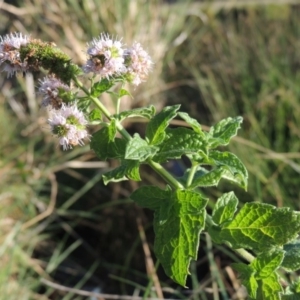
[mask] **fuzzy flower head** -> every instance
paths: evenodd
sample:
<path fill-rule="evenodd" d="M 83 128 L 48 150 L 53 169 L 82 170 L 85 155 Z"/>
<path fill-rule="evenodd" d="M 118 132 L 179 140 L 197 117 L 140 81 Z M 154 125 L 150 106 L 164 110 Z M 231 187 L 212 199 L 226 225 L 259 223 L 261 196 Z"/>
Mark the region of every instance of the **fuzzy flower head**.
<path fill-rule="evenodd" d="M 109 35 L 101 34 L 99 38 L 94 40 L 88 45 L 89 47 L 87 51 L 89 58 L 86 63 L 83 67 L 83 71 L 86 73 L 92 72 L 99 75 L 103 78 L 108 78 L 111 76 L 117 76 L 123 73 L 126 69 L 124 65 L 124 60 L 123 55 L 124 51 L 122 47 L 122 43 L 119 41 L 115 41 L 110 38 Z"/>
<path fill-rule="evenodd" d="M 145 81 L 147 77 L 149 72 L 152 68 L 153 63 L 150 57 L 147 52 L 143 49 L 140 43 L 135 42 L 132 47 L 126 50 L 125 53 L 125 64 L 127 68 L 126 75 L 127 78 L 129 82 L 131 82 L 136 86 L 140 84 L 141 82 Z"/>
<path fill-rule="evenodd" d="M 10 77 L 19 71 L 22 72 L 26 72 L 28 69 L 27 63 L 21 61 L 20 56 L 20 46 L 26 45 L 30 42 L 30 38 L 26 35 L 22 35 L 22 33 L 17 33 L 13 34 L 9 34 L 3 37 L 0 36 L 0 65 L 2 65 L 2 71 L 7 72 L 9 78 Z"/>
<path fill-rule="evenodd" d="M 71 149 L 73 145 L 74 146 L 79 145 L 84 145 L 83 139 L 90 137 L 86 129 L 87 121 L 84 116 L 83 112 L 78 109 L 76 105 L 67 105 L 63 104 L 60 110 L 53 110 L 51 113 L 51 118 L 47 120 L 49 124 L 53 133 L 58 136 L 59 140 L 59 144 L 63 146 L 63 150 Z"/>
<path fill-rule="evenodd" d="M 69 86 L 63 83 L 62 81 L 55 77 L 45 77 L 44 79 L 39 81 L 40 86 L 39 87 L 39 93 L 43 95 L 42 106 L 46 107 L 50 105 L 51 107 L 55 109 L 59 109 L 61 108 L 64 101 L 65 100 L 61 98 L 63 94 L 67 96 L 71 94 L 71 90 Z"/>

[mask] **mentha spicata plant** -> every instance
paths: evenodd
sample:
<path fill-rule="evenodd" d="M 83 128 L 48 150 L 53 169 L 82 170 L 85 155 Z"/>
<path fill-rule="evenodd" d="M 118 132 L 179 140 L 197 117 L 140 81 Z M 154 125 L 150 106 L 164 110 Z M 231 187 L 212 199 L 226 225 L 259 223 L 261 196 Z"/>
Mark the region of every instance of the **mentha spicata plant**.
<path fill-rule="evenodd" d="M 131 198 L 140 206 L 153 210 L 155 238 L 154 249 L 156 255 L 167 275 L 180 285 L 185 286 L 191 260 L 196 260 L 198 251 L 201 231 L 209 235 L 215 244 L 225 244 L 238 252 L 247 263 L 236 263 L 232 266 L 239 272 L 242 282 L 247 289 L 250 299 L 300 299 L 300 281 L 289 282 L 287 277 L 283 277 L 282 269 L 289 273 L 300 269 L 300 242 L 297 238 L 300 230 L 300 214 L 288 208 L 279 208 L 263 203 L 247 203 L 238 207 L 239 201 L 233 192 L 225 193 L 216 202 L 203 196 L 202 189 L 217 186 L 220 180 L 228 180 L 246 190 L 248 174 L 246 168 L 237 156 L 223 149 L 237 133 L 242 121 L 242 117 L 231 117 L 221 120 L 207 131 L 203 131 L 197 120 L 190 117 L 187 113 L 179 111 L 180 105 L 168 106 L 157 113 L 154 106 L 144 107 L 120 112 L 119 103 L 124 95 L 131 95 L 124 87 L 125 83 L 130 83 L 136 86 L 145 81 L 153 67 L 153 63 L 149 55 L 137 41 L 130 48 L 107 34 L 102 34 L 87 44 L 87 62 L 82 66 L 75 65 L 70 58 L 52 43 L 42 41 L 16 32 L 0 38 L 0 64 L 2 69 L 9 77 L 18 72 L 30 72 L 42 69 L 47 71 L 48 75 L 38 83 L 38 91 L 42 96 L 42 106 L 49 109 L 49 126 L 64 150 L 90 142 L 90 147 L 101 160 L 114 159 L 119 160 L 119 166 L 103 175 L 104 184 L 126 180 L 142 181 L 139 170 L 142 164 L 148 164 L 165 182 L 164 189 L 154 186 L 142 186 L 132 193 Z M 170 160 L 179 160 L 183 156 L 188 158 L 191 166 L 182 177 L 173 176 L 161 165 Z M 143 136 L 137 133 L 130 135 L 121 123 L 132 116 L 147 119 L 147 126 Z M 117 97 L 116 111 L 110 112 L 101 101 L 102 93 L 111 93 Z M 186 127 L 169 127 L 174 118 L 179 118 L 186 122 Z M 100 129 L 90 136 L 88 129 L 97 125 Z M 82 76 L 88 77 L 88 85 L 82 83 Z M 207 210 L 208 201 L 213 210 Z"/>

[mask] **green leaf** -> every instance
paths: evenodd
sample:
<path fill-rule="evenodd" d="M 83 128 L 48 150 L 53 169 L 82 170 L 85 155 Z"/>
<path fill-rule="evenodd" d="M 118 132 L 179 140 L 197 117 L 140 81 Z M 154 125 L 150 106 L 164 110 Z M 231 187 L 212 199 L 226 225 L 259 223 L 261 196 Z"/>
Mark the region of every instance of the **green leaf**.
<path fill-rule="evenodd" d="M 226 145 L 229 143 L 230 139 L 236 135 L 241 123 L 243 122 L 243 118 L 241 117 L 237 117 L 233 118 L 229 117 L 229 118 L 222 120 L 212 127 L 211 128 L 208 134 L 208 139 L 209 147 L 211 148 L 215 148 L 221 145 Z"/>
<path fill-rule="evenodd" d="M 221 231 L 220 236 L 231 244 L 233 248 L 245 248 L 259 250 L 271 249 L 274 246 L 281 246 L 294 239 L 295 239 L 300 229 L 300 218 L 298 214 L 290 210 L 290 208 L 277 208 L 271 205 L 258 203 L 246 203 L 230 223 L 226 224 Z"/>
<path fill-rule="evenodd" d="M 205 225 L 205 218 L 206 214 L 205 207 L 208 201 L 203 196 L 197 193 L 189 191 L 180 190 L 173 193 L 173 198 L 168 201 L 163 201 L 160 210 L 155 211 L 154 225 L 155 235 L 156 233 L 154 248 L 155 253 L 162 265 L 167 275 L 175 281 L 185 287 L 186 280 L 191 259 L 196 259 L 199 245 L 199 235 Z"/>
<path fill-rule="evenodd" d="M 130 198 L 142 207 L 154 210 L 159 209 L 162 204 L 163 203 L 169 201 L 171 197 L 171 192 L 169 189 L 165 190 L 163 190 L 155 186 L 142 186 L 134 191 L 131 195 Z"/>
<path fill-rule="evenodd" d="M 300 269 L 300 240 L 296 240 L 284 245 L 283 248 L 285 251 L 285 255 L 282 263 L 281 266 L 290 272 L 295 271 Z"/>
<path fill-rule="evenodd" d="M 102 176 L 104 184 L 106 185 L 110 182 L 117 182 L 129 179 L 136 181 L 140 181 L 141 180 L 139 172 L 139 165 L 140 165 L 138 161 L 128 160 L 124 160 L 120 166 L 111 171 L 106 173 Z"/>
<path fill-rule="evenodd" d="M 146 137 L 148 140 L 150 145 L 157 145 L 161 143 L 164 139 L 166 134 L 165 131 L 168 126 L 170 121 L 177 115 L 177 112 L 180 107 L 180 105 L 176 105 L 172 106 L 169 106 L 165 107 L 162 111 L 152 118 L 150 122 L 148 124 L 146 130 Z"/>
<path fill-rule="evenodd" d="M 265 252 L 256 257 L 257 258 L 253 260 L 250 265 L 256 270 L 256 273 L 255 278 L 258 280 L 267 278 L 277 270 L 280 266 L 284 256 L 284 251 L 278 249 L 278 250 L 275 251 L 270 253 L 269 252 Z"/>
<path fill-rule="evenodd" d="M 161 145 L 159 145 L 160 149 L 156 155 L 153 159 L 159 162 L 164 162 L 170 159 L 178 159 L 184 154 L 194 154 L 192 153 L 198 154 L 202 152 L 206 152 L 206 145 L 205 140 L 203 140 L 202 136 L 188 128 L 178 128 L 174 129 L 166 129 L 166 135 L 165 139 Z"/>
<path fill-rule="evenodd" d="M 148 187 L 142 187 L 135 191 L 131 196 L 134 201 L 141 206 L 155 210 L 154 223 L 155 238 L 154 249 L 156 255 L 160 261 L 167 275 L 175 281 L 185 287 L 186 280 L 191 259 L 196 259 L 199 245 L 199 235 L 205 225 L 205 219 L 206 213 L 205 208 L 208 201 L 200 194 L 192 191 L 180 190 L 173 192 L 168 188 L 165 191 L 153 186 Z"/>
<path fill-rule="evenodd" d="M 118 95 L 119 97 L 120 98 L 124 96 L 128 96 L 132 97 L 132 96 L 129 91 L 128 91 L 125 89 L 121 88 Z"/>
<path fill-rule="evenodd" d="M 280 294 L 279 294 L 282 290 L 282 288 L 280 284 L 278 279 L 278 275 L 276 273 L 272 273 L 268 277 L 258 281 L 259 285 L 257 296 L 258 297 L 254 299 L 267 300 L 280 300 L 281 298 Z"/>
<path fill-rule="evenodd" d="M 193 130 L 204 137 L 206 136 L 204 132 L 202 130 L 201 126 L 196 119 L 190 117 L 187 113 L 183 112 L 178 112 L 178 116 L 180 116 L 185 122 L 191 126 Z"/>
<path fill-rule="evenodd" d="M 89 121 L 92 122 L 97 121 L 101 121 L 102 119 L 102 114 L 100 110 L 101 109 L 96 108 L 92 110 L 89 114 Z"/>
<path fill-rule="evenodd" d="M 237 197 L 235 196 L 233 192 L 223 194 L 218 200 L 213 210 L 212 216 L 212 220 L 217 224 L 220 225 L 225 222 L 233 218 L 235 212 L 236 212 L 238 201 Z"/>
<path fill-rule="evenodd" d="M 112 158 L 124 158 L 126 146 L 126 141 L 122 139 L 116 137 L 113 141 L 112 138 L 114 134 L 114 129 L 109 127 L 103 127 L 103 128 L 93 134 L 91 140 L 90 146 L 92 150 L 94 150 L 97 155 L 100 159 L 105 160 L 108 158 L 114 159 Z"/>
<path fill-rule="evenodd" d="M 127 118 L 132 117 L 141 117 L 145 118 L 150 119 L 155 115 L 155 108 L 152 104 L 151 106 L 144 108 L 139 108 L 121 112 L 119 115 L 114 115 L 114 117 L 121 121 Z"/>
<path fill-rule="evenodd" d="M 191 185 L 189 186 L 192 190 L 193 189 L 197 187 L 202 187 L 217 186 L 219 182 L 227 171 L 226 169 L 222 167 L 218 167 L 213 169 L 209 171 L 201 167 L 198 167 L 198 169 L 195 174 L 194 178 Z"/>
<path fill-rule="evenodd" d="M 133 160 L 137 160 L 141 162 L 145 161 L 148 158 L 154 156 L 158 149 L 157 147 L 153 146 L 150 145 L 137 134 L 135 134 L 131 140 L 127 143 L 125 155 L 125 159 Z"/>
<path fill-rule="evenodd" d="M 229 152 L 211 151 L 209 154 L 209 159 L 217 166 L 226 166 L 228 171 L 230 171 L 223 174 L 223 178 L 225 178 L 236 183 L 240 186 L 246 190 L 247 189 L 248 173 L 246 168 L 242 162 L 240 161 L 238 157 L 233 154 Z"/>
<path fill-rule="evenodd" d="M 241 278 L 242 283 L 247 289 L 248 293 L 251 298 L 256 299 L 257 293 L 258 285 L 257 281 L 255 277 L 255 270 L 249 265 L 247 265 L 243 263 L 234 263 L 230 265 L 239 273 L 239 277 Z"/>
<path fill-rule="evenodd" d="M 95 83 L 94 84 L 91 89 L 91 95 L 94 97 L 98 97 L 103 93 L 107 91 L 114 85 L 114 81 L 113 80 L 109 80 L 105 78 Z"/>

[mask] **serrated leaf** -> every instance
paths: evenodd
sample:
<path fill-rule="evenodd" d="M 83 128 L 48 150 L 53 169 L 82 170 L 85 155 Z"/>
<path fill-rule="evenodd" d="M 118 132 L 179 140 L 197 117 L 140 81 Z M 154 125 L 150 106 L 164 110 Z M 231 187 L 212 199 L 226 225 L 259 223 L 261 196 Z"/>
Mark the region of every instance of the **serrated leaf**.
<path fill-rule="evenodd" d="M 246 190 L 247 189 L 248 173 L 246 168 L 239 158 L 233 154 L 229 152 L 211 151 L 209 154 L 209 159 L 217 166 L 225 166 L 227 167 L 229 172 L 226 173 L 222 176 L 225 178 L 236 183 L 240 186 Z"/>
<path fill-rule="evenodd" d="M 175 105 L 173 106 L 169 106 L 165 107 L 162 111 L 152 118 L 148 124 L 146 130 L 146 137 L 148 140 L 150 145 L 157 145 L 161 143 L 164 139 L 166 134 L 165 131 L 168 126 L 170 121 L 177 115 L 177 112 L 180 107 L 180 105 Z"/>
<path fill-rule="evenodd" d="M 230 139 L 236 135 L 241 123 L 242 123 L 243 119 L 242 117 L 237 117 L 233 118 L 229 117 L 229 118 L 222 120 L 212 127 L 211 128 L 208 134 L 208 141 L 210 148 L 215 148 L 221 145 L 226 145 L 229 143 Z"/>
<path fill-rule="evenodd" d="M 125 160 L 123 161 L 122 161 L 121 165 L 113 170 L 106 173 L 102 176 L 104 184 L 106 185 L 110 182 L 117 182 L 130 179 L 135 181 L 139 181 L 141 180 L 139 172 L 139 165 L 140 165 L 138 161 L 129 160 Z"/>
<path fill-rule="evenodd" d="M 177 128 L 173 129 L 166 129 L 166 135 L 165 139 L 161 145 L 159 151 L 153 159 L 159 162 L 164 162 L 170 159 L 178 159 L 184 154 L 193 154 L 193 153 L 197 154 L 201 152 L 206 152 L 206 145 L 205 140 L 203 140 L 202 136 L 188 128 Z"/>
<path fill-rule="evenodd" d="M 126 142 L 125 140 L 118 138 L 116 138 L 112 141 L 111 139 L 113 135 L 113 131 L 112 128 L 107 127 L 103 127 L 103 128 L 93 134 L 91 140 L 90 146 L 92 150 L 94 150 L 97 155 L 100 159 L 106 160 L 108 158 L 119 158 L 123 159 L 125 154 Z"/>
<path fill-rule="evenodd" d="M 250 265 L 256 270 L 256 273 L 255 278 L 258 280 L 267 278 L 279 268 L 283 259 L 284 255 L 284 251 L 280 250 L 276 250 L 276 251 L 270 253 L 268 252 L 263 253 L 259 255 L 252 261 Z"/>
<path fill-rule="evenodd" d="M 294 239 L 295 239 L 300 229 L 300 219 L 298 214 L 290 210 L 290 208 L 277 208 L 271 205 L 259 203 L 246 203 L 230 223 L 226 224 L 222 229 L 220 235 L 234 247 L 232 248 L 245 248 L 259 250 L 268 249 L 274 246 L 281 246 Z"/>
<path fill-rule="evenodd" d="M 169 189 L 165 190 L 163 190 L 155 186 L 142 186 L 134 191 L 131 195 L 130 198 L 142 207 L 154 210 L 159 209 L 163 202 L 166 202 L 170 200 L 171 196 L 171 192 Z"/>
<path fill-rule="evenodd" d="M 152 104 L 151 106 L 143 108 L 139 108 L 121 112 L 119 115 L 114 115 L 114 117 L 121 121 L 127 118 L 134 117 L 141 117 L 145 118 L 150 119 L 155 115 L 155 108 Z"/>
<path fill-rule="evenodd" d="M 290 272 L 295 271 L 300 269 L 300 240 L 296 240 L 284 245 L 283 248 L 285 251 L 285 255 L 282 263 L 281 266 Z"/>
<path fill-rule="evenodd" d="M 131 140 L 127 143 L 125 155 L 125 159 L 133 160 L 137 160 L 141 162 L 145 161 L 148 158 L 154 156 L 158 149 L 157 147 L 153 146 L 150 145 L 137 134 L 135 134 Z"/>
<path fill-rule="evenodd" d="M 223 194 L 218 200 L 213 210 L 212 217 L 213 221 L 217 224 L 220 225 L 225 222 L 233 218 L 235 212 L 236 212 L 238 201 L 237 197 L 235 196 L 233 192 Z"/>
<path fill-rule="evenodd" d="M 257 296 L 257 299 L 264 300 L 280 300 L 281 298 L 280 294 L 279 294 L 282 290 L 282 288 L 280 284 L 278 279 L 278 275 L 276 273 L 272 273 L 268 277 L 258 281 L 259 285 Z"/>
<path fill-rule="evenodd" d="M 89 118 L 90 122 L 99 121 L 103 120 L 102 119 L 102 114 L 100 110 L 101 109 L 96 108 L 92 110 L 89 114 Z"/>
<path fill-rule="evenodd" d="M 173 193 L 173 198 L 168 201 L 162 202 L 163 206 L 160 210 L 155 211 L 154 225 L 155 235 L 156 233 L 154 248 L 155 253 L 162 265 L 167 275 L 175 281 L 185 287 L 186 280 L 191 259 L 196 259 L 199 245 L 199 234 L 204 229 L 206 212 L 204 209 L 207 203 L 207 199 L 203 198 L 203 196 L 197 193 L 189 191 L 180 190 Z M 163 215 L 161 211 L 165 212 Z"/>
<path fill-rule="evenodd" d="M 255 277 L 255 270 L 250 266 L 243 263 L 234 263 L 230 265 L 239 273 L 239 277 L 241 278 L 242 283 L 247 289 L 249 296 L 254 299 L 258 299 L 256 297 L 257 293 L 258 285 L 257 281 Z"/>
<path fill-rule="evenodd" d="M 155 210 L 154 225 L 155 236 L 154 249 L 156 255 L 160 261 L 167 275 L 180 284 L 185 286 L 186 278 L 189 273 L 188 269 L 191 259 L 196 259 L 199 245 L 199 235 L 205 225 L 205 218 L 206 214 L 205 207 L 208 201 L 201 194 L 190 191 L 180 190 L 173 192 L 170 189 L 164 190 L 152 186 L 150 187 L 142 187 L 135 191 L 131 196 L 134 201 L 143 207 L 149 208 Z"/>
<path fill-rule="evenodd" d="M 178 116 L 182 118 L 185 122 L 191 126 L 193 130 L 204 137 L 205 137 L 205 133 L 202 130 L 201 126 L 196 119 L 190 117 L 187 113 L 183 112 L 178 112 Z"/>
<path fill-rule="evenodd" d="M 109 80 L 105 78 L 95 83 L 94 84 L 91 89 L 91 95 L 94 97 L 98 97 L 103 93 L 107 91 L 114 85 L 114 81 L 113 80 Z"/>
<path fill-rule="evenodd" d="M 196 172 L 193 180 L 190 186 L 189 187 L 193 189 L 197 187 L 202 187 L 217 186 L 219 182 L 227 171 L 225 168 L 221 167 L 215 168 L 210 171 L 208 171 L 205 169 L 200 167 L 198 171 Z"/>

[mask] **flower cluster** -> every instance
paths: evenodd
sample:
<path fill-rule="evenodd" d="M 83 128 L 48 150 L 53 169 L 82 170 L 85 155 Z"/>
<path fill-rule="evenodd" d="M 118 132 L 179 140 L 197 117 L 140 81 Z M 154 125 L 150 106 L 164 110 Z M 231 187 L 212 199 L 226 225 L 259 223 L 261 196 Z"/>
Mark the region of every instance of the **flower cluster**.
<path fill-rule="evenodd" d="M 28 71 L 28 67 L 27 62 L 22 62 L 20 58 L 20 48 L 22 45 L 26 45 L 30 42 L 30 38 L 26 35 L 22 35 L 22 33 L 16 33 L 14 34 L 7 34 L 3 39 L 0 35 L 0 65 L 2 65 L 2 71 L 8 72 L 8 77 L 13 76 L 16 72 L 21 71 L 19 72 L 24 72 Z"/>
<path fill-rule="evenodd" d="M 63 150 L 71 149 L 73 145 L 74 146 L 79 145 L 84 145 L 83 139 L 90 137 L 86 129 L 87 121 L 82 111 L 79 110 L 76 105 L 67 105 L 63 104 L 59 110 L 54 110 L 50 111 L 51 117 L 48 122 L 51 127 L 52 132 L 58 136 L 60 145 L 62 145 Z"/>
<path fill-rule="evenodd" d="M 146 79 L 148 73 L 151 69 L 153 63 L 147 52 L 143 49 L 139 43 L 134 43 L 132 47 L 124 50 L 121 42 L 112 40 L 108 35 L 102 34 L 98 39 L 94 39 L 88 46 L 87 54 L 90 56 L 83 68 L 83 70 L 86 74 L 91 72 L 98 75 L 102 78 L 105 78 L 123 76 L 130 82 L 137 86 Z"/>
<path fill-rule="evenodd" d="M 59 109 L 61 108 L 63 103 L 62 94 L 63 92 L 68 93 L 72 92 L 71 91 L 70 87 L 57 78 L 53 76 L 51 77 L 46 77 L 42 80 L 39 81 L 40 84 L 39 89 L 39 93 L 43 95 L 42 106 L 47 107 L 45 106 L 50 106 L 55 109 Z"/>
<path fill-rule="evenodd" d="M 76 93 L 72 92 L 71 87 L 71 82 L 84 91 L 87 97 L 82 97 L 88 104 L 90 94 L 77 79 L 80 69 L 78 66 L 72 63 L 70 58 L 63 52 L 56 48 L 55 44 L 33 39 L 21 33 L 12 33 L 2 37 L 0 35 L 0 65 L 3 71 L 7 72 L 9 78 L 17 72 L 24 72 L 41 69 L 40 67 L 48 71 L 48 76 L 39 81 L 38 91 L 43 97 L 42 106 L 51 108 L 48 122 L 53 133 L 58 136 L 60 145 L 66 150 L 75 146 L 84 144 L 83 140 L 90 137 L 86 128 L 88 123 L 84 115 L 84 112 L 78 109 L 76 102 L 80 101 Z M 93 73 L 100 76 L 100 81 L 105 78 L 113 83 L 115 79 L 132 83 L 136 86 L 145 80 L 153 64 L 150 57 L 140 44 L 135 42 L 131 48 L 125 48 L 121 41 L 112 39 L 108 34 L 102 34 L 97 38 L 93 39 L 88 45 L 87 53 L 89 57 L 81 69 L 86 73 Z M 86 113 L 88 110 L 86 106 L 81 105 Z"/>

